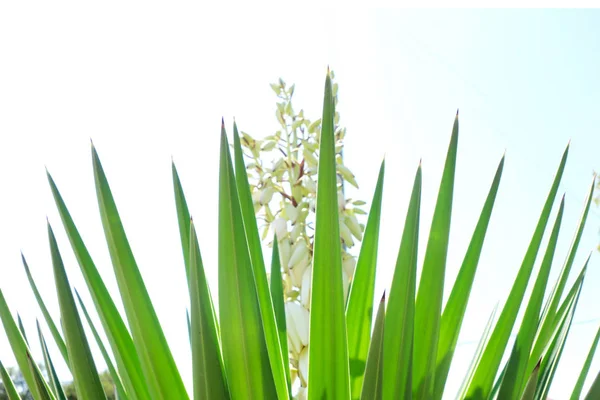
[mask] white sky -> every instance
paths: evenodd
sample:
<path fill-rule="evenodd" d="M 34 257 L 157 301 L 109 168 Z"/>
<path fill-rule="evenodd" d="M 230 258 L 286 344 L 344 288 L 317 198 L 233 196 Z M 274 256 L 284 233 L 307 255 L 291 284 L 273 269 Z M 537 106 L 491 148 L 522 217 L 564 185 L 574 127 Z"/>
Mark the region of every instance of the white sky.
<path fill-rule="evenodd" d="M 278 9 L 210 12 L 186 6 L 71 5 L 3 5 L 0 14 L 0 200 L 0 287 L 13 311 L 20 311 L 36 354 L 35 319 L 41 317 L 21 266 L 19 250 L 23 251 L 53 316 L 58 317 L 46 230 L 46 215 L 53 225 L 71 282 L 92 305 L 58 217 L 44 174 L 48 166 L 109 289 L 118 296 L 97 208 L 90 156 L 90 137 L 97 147 L 135 255 L 178 365 L 188 384 L 191 370 L 185 315 L 187 297 L 172 189 L 170 161 L 174 156 L 198 231 L 203 259 L 216 295 L 218 139 L 221 115 L 230 129 L 234 115 L 241 129 L 261 138 L 275 131 L 274 96 L 268 84 L 279 77 L 296 84 L 295 105 L 312 118 L 319 118 L 326 65 L 333 67 L 339 84 L 341 121 L 348 129 L 345 156 L 361 187 L 358 197 L 370 201 L 381 157 L 387 158 L 377 294 L 390 282 L 413 177 L 419 159 L 423 158 L 422 248 L 426 240 L 454 114 L 460 107 L 461 129 L 447 279 L 447 286 L 454 280 L 501 155 L 507 150 L 505 170 L 448 387 L 453 396 L 493 306 L 505 300 L 526 248 L 565 145 L 573 141 L 561 191 L 567 192 L 564 222 L 551 279 L 555 278 L 566 254 L 594 169 L 598 170 L 600 86 L 598 28 L 600 14 L 577 12 L 307 11 Z M 557 399 L 569 395 L 600 321 L 596 288 L 600 281 L 597 257 L 594 253 L 569 341 L 551 393 Z M 598 241 L 598 209 L 592 210 L 573 270 L 577 272 Z M 0 334 L 0 358 L 7 365 L 15 364 L 6 338 Z M 53 348 L 54 360 L 64 377 L 66 368 Z M 600 369 L 600 358 L 595 358 L 590 376 Z"/>

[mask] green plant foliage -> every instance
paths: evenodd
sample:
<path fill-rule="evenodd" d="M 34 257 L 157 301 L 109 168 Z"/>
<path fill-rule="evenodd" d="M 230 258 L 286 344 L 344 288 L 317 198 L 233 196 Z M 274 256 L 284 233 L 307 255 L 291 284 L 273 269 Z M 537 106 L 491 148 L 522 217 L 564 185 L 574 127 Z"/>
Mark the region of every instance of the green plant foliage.
<path fill-rule="evenodd" d="M 460 132 L 456 115 L 422 265 L 418 263 L 423 170 L 417 167 L 387 302 L 384 295 L 373 318 L 376 276 L 384 171 L 382 162 L 365 229 L 355 219 L 364 203 L 340 198 L 342 183 L 357 184 L 341 160 L 339 117 L 335 110 L 337 88 L 328 72 L 325 84 L 322 119 L 310 122 L 291 108 L 292 89 L 281 82 L 272 88 L 283 98 L 276 112 L 282 126 L 279 136 L 259 142 L 233 128 L 233 158 L 223 123 L 221 130 L 219 177 L 218 276 L 219 298 L 213 298 L 205 275 L 198 240 L 175 164 L 172 168 L 177 222 L 190 298 L 188 329 L 190 335 L 193 385 L 189 394 L 181 378 L 183 371 L 174 362 L 129 243 L 96 149 L 91 147 L 100 216 L 120 292 L 110 295 L 92 260 L 52 178 L 48 177 L 60 216 L 101 323 L 97 328 L 78 294 L 79 306 L 93 335 L 87 338 L 52 228 L 47 225 L 62 331 L 53 321 L 23 257 L 29 282 L 53 339 L 48 345 L 38 325 L 46 376 L 34 361 L 19 317 L 15 318 L 0 290 L 0 318 L 23 377 L 35 400 L 72 398 L 74 389 L 80 399 L 212 399 L 385 400 L 405 399 L 436 399 L 457 395 L 446 391 L 446 383 L 492 215 L 505 161 L 502 156 L 446 305 L 442 307 Z M 546 399 L 572 325 L 588 265 L 589 257 L 571 286 L 567 286 L 596 183 L 592 182 L 575 237 L 557 281 L 551 287 L 549 279 L 566 205 L 564 196 L 557 207 L 556 196 L 569 154 L 566 147 L 522 263 L 496 323 L 494 308 L 457 398 Z M 277 191 L 286 199 L 278 214 L 267 217 L 267 237 L 272 226 L 273 249 L 270 275 L 266 269 L 256 217 L 257 208 L 268 215 L 270 198 Z M 257 162 L 261 153 L 280 147 L 282 137 L 293 162 L 267 170 L 263 165 L 245 165 L 243 151 L 250 151 Z M 60 386 L 47 346 L 56 346 L 73 374 L 74 385 Z M 572 396 L 580 398 L 600 336 L 594 339 Z M 88 342 L 97 343 L 110 371 L 98 374 Z M 0 363 L 0 374 L 11 400 L 20 398 L 12 379 Z M 345 265 L 353 240 L 362 240 L 356 268 Z M 586 399 L 599 398 L 600 378 L 596 377 Z M 284 191 L 272 174 L 294 178 Z M 120 295 L 127 318 L 121 317 L 112 299 Z M 525 295 L 536 265 L 540 264 L 530 297 Z M 254 168 L 262 169 L 258 184 L 247 172 Z M 518 332 L 514 347 L 506 349 L 512 331 Z M 313 238 L 306 219 L 314 210 Z M 545 249 L 541 249 L 543 236 L 549 238 Z M 101 338 L 105 334 L 110 346 L 104 347 Z M 549 224 L 553 209 L 557 213 L 553 224 Z M 422 267 L 420 283 L 415 278 Z M 522 309 L 523 321 L 516 321 Z"/>

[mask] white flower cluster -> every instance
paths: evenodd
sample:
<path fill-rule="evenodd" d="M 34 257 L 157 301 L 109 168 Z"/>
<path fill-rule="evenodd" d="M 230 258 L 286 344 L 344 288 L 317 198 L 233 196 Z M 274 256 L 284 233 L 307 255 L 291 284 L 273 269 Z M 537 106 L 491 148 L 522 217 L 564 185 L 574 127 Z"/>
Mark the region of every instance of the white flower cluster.
<path fill-rule="evenodd" d="M 278 241 L 282 270 L 291 372 L 297 399 L 306 398 L 308 349 L 313 244 L 317 183 L 319 141 L 321 129 L 321 119 L 312 121 L 306 118 L 302 110 L 295 114 L 292 104 L 294 85 L 288 87 L 282 79 L 271 85 L 278 98 L 276 114 L 281 129 L 261 140 L 255 139 L 243 131 L 241 142 L 249 161 L 247 168 L 255 211 L 261 224 L 262 239 L 267 240 L 271 231 Z M 357 242 L 361 241 L 364 227 L 356 216 L 367 214 L 360 208 L 366 202 L 344 198 L 344 187 L 346 183 L 358 188 L 354 175 L 343 162 L 343 141 L 346 129 L 339 127 L 339 115 L 336 111 L 335 119 L 336 151 L 340 229 L 343 263 L 343 279 L 346 297 L 354 271 L 357 258 L 349 252 Z M 336 104 L 338 84 L 333 84 L 333 90 Z"/>

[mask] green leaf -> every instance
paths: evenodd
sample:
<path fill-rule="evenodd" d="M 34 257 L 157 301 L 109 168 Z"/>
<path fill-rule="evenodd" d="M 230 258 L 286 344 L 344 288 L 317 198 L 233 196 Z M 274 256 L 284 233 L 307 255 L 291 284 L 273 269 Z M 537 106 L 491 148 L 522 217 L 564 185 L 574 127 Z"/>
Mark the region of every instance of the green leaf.
<path fill-rule="evenodd" d="M 19 313 L 17 311 L 17 321 L 19 329 L 23 337 L 28 346 L 29 344 L 26 335 L 26 333 Z"/>
<path fill-rule="evenodd" d="M 581 396 L 581 393 L 591 365 L 598 343 L 600 339 L 600 328 L 599 328 L 593 341 L 579 376 L 571 396 L 571 400 L 579 400 Z"/>
<path fill-rule="evenodd" d="M 76 391 L 79 398 L 86 399 L 106 399 L 83 328 L 76 307 L 69 283 L 52 229 L 48 222 L 48 231 L 57 295 L 58 295 L 63 331 L 65 335 L 67 348 Z"/>
<path fill-rule="evenodd" d="M 78 231 L 62 197 L 51 175 L 48 172 L 47 177 L 64 227 L 95 306 L 106 334 L 125 388 L 129 398 L 133 400 L 144 400 L 150 398 L 148 387 L 145 380 L 137 352 L 130 334 L 89 253 Z"/>
<path fill-rule="evenodd" d="M 442 397 L 466 310 L 478 265 L 486 234 L 501 179 L 505 157 L 503 156 L 497 168 L 494 178 L 466 253 L 442 315 L 440 326 L 440 331 L 437 358 L 437 366 L 434 387 L 434 398 L 438 400 Z"/>
<path fill-rule="evenodd" d="M 224 370 L 217 331 L 215 323 L 210 291 L 204 270 L 194 224 L 190 222 L 190 247 L 189 263 L 190 275 L 188 280 L 189 284 L 191 308 L 191 338 L 192 356 L 194 399 L 229 399 L 229 395 Z"/>
<path fill-rule="evenodd" d="M 538 377 L 540 366 L 539 362 L 534 368 L 525 386 L 521 400 L 533 400 L 535 394 L 536 388 L 538 381 Z"/>
<path fill-rule="evenodd" d="M 349 358 L 350 362 L 351 385 L 352 399 L 358 399 L 361 395 L 366 362 L 368 354 L 371 332 L 374 294 L 381 210 L 383 184 L 385 169 L 385 161 L 382 161 L 374 194 L 354 275 L 349 295 L 346 313 Z"/>
<path fill-rule="evenodd" d="M 444 283 L 450 227 L 456 163 L 459 125 L 457 112 L 448 151 L 430 231 L 429 240 L 427 244 L 415 307 L 415 332 L 419 332 L 414 338 L 413 375 L 413 396 L 417 398 L 430 398 L 433 393 L 442 306 Z"/>
<path fill-rule="evenodd" d="M 70 369 L 70 365 L 66 345 L 61 335 L 48 311 L 46 306 L 33 279 L 30 269 L 23 254 L 21 253 L 22 260 L 27 277 L 34 295 L 46 322 L 49 328 L 53 338 L 66 364 Z"/>
<path fill-rule="evenodd" d="M 47 372 L 50 380 L 51 390 L 52 388 L 53 393 L 58 400 L 67 400 L 59 379 L 56 373 L 55 369 L 48 351 L 46 343 L 44 338 L 38 321 L 36 320 L 38 335 L 43 354 Z"/>
<path fill-rule="evenodd" d="M 415 177 L 394 273 L 387 307 L 384 338 L 384 376 L 383 397 L 387 400 L 412 397 L 412 371 L 416 275 L 418 248 L 419 220 L 422 183 L 421 164 L 419 165 Z"/>
<path fill-rule="evenodd" d="M 29 371 L 33 374 L 34 379 L 35 389 L 39 394 L 39 397 L 36 397 L 36 400 L 56 400 L 48 388 L 47 385 L 42 376 L 39 372 L 37 365 L 30 355 L 29 351 L 25 354 L 27 355 L 28 367 Z M 30 391 L 33 388 L 29 387 Z"/>
<path fill-rule="evenodd" d="M 0 376 L 4 385 L 5 390 L 9 400 L 21 400 L 19 395 L 14 384 L 11 379 L 8 373 L 0 360 Z"/>
<path fill-rule="evenodd" d="M 546 351 L 541 365 L 539 378 L 535 398 L 546 399 L 557 367 L 561 357 L 572 322 L 579 298 L 587 265 L 587 261 L 578 280 L 575 289 L 575 294 L 567 299 L 565 311 L 560 317 L 560 322 L 556 333 L 549 347 Z"/>
<path fill-rule="evenodd" d="M 466 396 L 476 399 L 488 398 L 494 381 L 523 299 L 548 220 L 565 166 L 569 148 L 568 145 L 563 154 L 560 165 L 545 203 L 526 253 L 520 268 L 494 330 L 483 354 Z"/>
<path fill-rule="evenodd" d="M 341 250 L 338 211 L 337 184 L 333 118 L 335 113 L 332 94 L 331 79 L 328 73 L 326 77 L 319 157 L 316 208 L 316 223 L 314 245 L 311 301 L 309 347 L 309 365 L 308 400 L 332 399 L 341 400 L 350 399 L 349 369 L 342 275 Z"/>
<path fill-rule="evenodd" d="M 526 370 L 531 350 L 535 337 L 537 331 L 540 313 L 555 251 L 564 209 L 564 196 L 563 196 L 556 219 L 540 269 L 516 339 L 513 348 L 508 364 L 506 374 L 499 392 L 499 398 L 517 398 L 521 394 L 525 378 L 534 372 Z"/>
<path fill-rule="evenodd" d="M 142 369 L 150 392 L 154 398 L 168 398 L 187 399 L 188 395 L 165 338 L 131 249 L 107 180 L 96 150 L 92 145 L 92 152 L 95 182 L 101 217 L 110 254 L 119 289 L 131 330 L 135 347 L 140 358 Z"/>
<path fill-rule="evenodd" d="M 529 358 L 528 369 L 532 369 L 537 359 L 541 357 L 542 353 L 555 329 L 555 322 L 556 312 L 571 270 L 583 232 L 587 218 L 595 186 L 595 177 L 590 187 L 587 198 L 584 203 L 584 208 L 568 254 L 558 279 L 551 294 L 546 302 L 543 314 L 541 318 L 539 332 L 533 349 Z"/>
<path fill-rule="evenodd" d="M 82 310 L 87 323 L 91 330 L 100 351 L 107 366 L 109 372 L 113 380 L 113 384 L 115 385 L 115 389 L 121 399 L 128 399 L 126 392 L 120 377 L 112 362 L 112 361 L 97 331 L 81 298 L 76 289 L 75 292 L 79 304 Z"/>
<path fill-rule="evenodd" d="M 259 302 L 250 255 L 245 232 L 229 149 L 223 124 L 221 130 L 221 144 L 219 194 L 219 244 L 218 248 L 219 270 L 219 311 L 224 363 L 231 397 L 235 399 L 269 399 L 277 397 L 276 390 L 268 355 Z"/>
<path fill-rule="evenodd" d="M 383 393 L 383 387 L 384 347 L 384 333 L 385 311 L 385 291 L 380 302 L 378 311 L 376 316 L 372 339 L 369 347 L 364 376 L 364 382 L 361 388 L 361 392 L 360 399 L 367 400 L 381 400 Z"/>
<path fill-rule="evenodd" d="M 283 287 L 283 281 L 281 271 L 281 265 L 277 238 L 274 236 L 271 266 L 270 285 L 270 289 L 279 336 L 280 342 L 282 349 L 282 354 L 288 388 L 288 392 L 291 393 L 291 378 L 289 366 L 289 354 L 287 338 L 287 328 L 285 314 L 284 294 Z"/>
<path fill-rule="evenodd" d="M 475 352 L 467 372 L 464 374 L 464 378 L 457 398 L 461 399 L 465 398 L 466 393 L 475 373 L 477 367 L 479 363 L 485 347 L 489 339 L 492 330 L 493 324 L 498 307 L 497 303 L 487 321 L 487 322 L 479 341 Z M 493 388 L 492 393 L 496 392 L 499 387 L 494 389 Z M 501 374 L 501 378 L 503 377 L 505 370 Z M 496 398 L 492 396 L 489 398 Z"/>
<path fill-rule="evenodd" d="M 37 399 L 41 398 L 44 394 L 39 392 L 38 386 L 36 384 L 37 375 L 42 376 L 35 363 L 31 369 L 28 358 L 30 352 L 28 346 L 21 333 L 14 319 L 11 314 L 3 294 L 0 289 L 0 318 L 13 353 L 27 385 L 30 389 L 34 398 Z"/>
<path fill-rule="evenodd" d="M 290 397 L 282 355 L 282 350 L 267 279 L 262 249 L 248 178 L 236 123 L 234 123 L 234 159 L 236 183 L 246 236 L 252 264 L 252 268 L 257 291 L 268 353 L 274 380 L 279 398 L 285 399 Z"/>
<path fill-rule="evenodd" d="M 172 162 L 172 172 L 175 198 L 178 222 L 185 269 L 186 269 L 186 279 L 189 279 L 190 273 L 189 269 L 190 243 L 190 215 L 180 179 L 174 162 Z"/>
<path fill-rule="evenodd" d="M 172 169 L 174 189 L 180 235 L 186 273 L 186 281 L 189 279 L 190 233 L 190 229 L 191 219 L 183 189 L 177 170 L 174 163 L 172 163 Z M 217 336 L 219 336 L 219 326 L 214 307 L 212 297 L 209 298 L 213 315 L 214 323 L 217 329 Z M 189 331 L 191 328 L 190 323 L 191 323 L 188 311 L 186 310 L 188 326 Z"/>
<path fill-rule="evenodd" d="M 585 398 L 585 400 L 595 400 L 599 398 L 600 398 L 600 370 L 593 382 L 588 393 Z"/>

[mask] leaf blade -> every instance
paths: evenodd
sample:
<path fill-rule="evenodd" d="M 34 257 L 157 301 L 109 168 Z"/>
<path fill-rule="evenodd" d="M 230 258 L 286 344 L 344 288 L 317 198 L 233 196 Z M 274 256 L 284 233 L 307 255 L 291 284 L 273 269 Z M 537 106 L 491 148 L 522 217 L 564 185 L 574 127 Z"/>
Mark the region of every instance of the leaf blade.
<path fill-rule="evenodd" d="M 278 241 L 276 237 L 273 238 L 273 246 L 271 266 L 270 285 L 271 295 L 273 302 L 274 311 L 282 350 L 282 354 L 286 376 L 288 391 L 291 397 L 291 378 L 289 366 L 289 352 L 287 340 L 287 328 L 285 312 L 284 297 L 283 283 L 281 271 L 281 264 L 278 246 Z"/>
<path fill-rule="evenodd" d="M 99 335 L 81 298 L 76 289 L 75 293 L 79 304 L 88 325 L 93 334 L 94 338 L 106 364 L 115 386 L 115 390 L 120 398 L 124 400 L 128 399 L 126 392 L 120 377 L 110 358 L 110 357 Z"/>
<path fill-rule="evenodd" d="M 229 399 L 229 395 L 224 370 L 222 357 L 219 345 L 219 340 L 215 323 L 210 291 L 205 276 L 194 224 L 190 222 L 190 228 L 189 283 L 191 311 L 191 336 L 192 358 L 194 399 Z"/>
<path fill-rule="evenodd" d="M 381 164 L 361 247 L 348 299 L 346 311 L 348 346 L 350 365 L 352 398 L 358 399 L 362 392 L 363 380 L 369 348 L 372 321 L 373 301 L 374 296 L 381 209 L 383 185 L 385 170 L 385 159 Z"/>
<path fill-rule="evenodd" d="M 95 147 L 92 144 L 92 155 L 97 196 L 103 227 L 119 289 L 131 330 L 135 348 L 140 358 L 140 362 L 149 390 L 153 397 L 162 397 L 188 399 L 188 395 L 175 363 L 134 257 L 118 212 L 112 193 Z"/>
<path fill-rule="evenodd" d="M 413 379 L 413 392 L 416 398 L 428 398 L 432 396 L 436 364 L 442 305 L 447 253 L 451 220 L 452 205 L 456 164 L 459 126 L 457 113 L 454 123 L 453 129 L 433 217 L 419 284 L 415 306 L 415 331 L 419 333 L 414 340 Z"/>
<path fill-rule="evenodd" d="M 73 378 L 78 398 L 105 400 L 105 396 L 86 337 L 74 300 L 55 237 L 51 227 L 48 222 L 48 231 L 56 289 L 60 308 L 63 331 L 65 335 L 67 349 L 72 368 Z"/>
<path fill-rule="evenodd" d="M 282 348 L 276 322 L 266 274 L 266 269 L 262 252 L 262 247 L 255 215 L 254 208 L 239 136 L 237 126 L 234 121 L 234 155 L 235 177 L 243 221 L 252 264 L 252 268 L 258 296 L 268 353 L 274 380 L 279 398 L 285 399 L 290 397 L 283 360 Z"/>
<path fill-rule="evenodd" d="M 264 335 L 260 309 L 243 222 L 230 153 L 223 123 L 221 129 L 221 146 L 219 188 L 219 249 L 218 253 L 219 265 L 219 293 L 228 293 L 219 297 L 219 310 L 224 361 L 231 397 L 253 399 L 276 398 L 276 388 L 273 379 Z"/>
<path fill-rule="evenodd" d="M 487 197 L 458 274 L 443 312 L 440 324 L 440 330 L 437 359 L 437 367 L 434 385 L 434 398 L 441 399 L 448 375 L 463 321 L 475 276 L 485 237 L 495 202 L 503 170 L 505 157 L 503 156 L 499 164 Z"/>
<path fill-rule="evenodd" d="M 534 340 L 537 331 L 541 308 L 556 247 L 564 210 L 564 196 L 563 196 L 542 263 L 537 277 L 516 339 L 513 348 L 508 364 L 506 374 L 499 392 L 500 398 L 516 398 L 521 394 L 523 382 L 527 375 L 532 375 L 533 371 L 529 371 L 526 369 Z"/>
<path fill-rule="evenodd" d="M 139 357 L 130 334 L 88 251 L 52 176 L 47 172 L 48 181 L 64 228 L 85 280 L 114 356 L 116 364 L 129 397 L 133 400 L 142 400 L 150 397 L 141 366 Z"/>
<path fill-rule="evenodd" d="M 420 208 L 422 185 L 422 179 L 421 164 L 416 172 L 396 264 L 387 307 L 384 335 L 384 380 L 383 393 L 384 399 L 389 400 L 400 398 L 412 398 L 413 384 L 412 374 L 415 301 L 416 275 L 418 248 Z"/>
<path fill-rule="evenodd" d="M 381 400 L 383 393 L 384 342 L 385 304 L 385 291 L 380 302 L 378 311 L 376 317 L 373 332 L 373 337 L 370 343 L 365 370 L 364 383 L 361 389 L 361 394 L 360 399 L 369 400 Z"/>
<path fill-rule="evenodd" d="M 475 398 L 487 398 L 493 385 L 494 380 L 522 302 L 533 267 L 549 217 L 550 213 L 566 163 L 569 147 L 568 145 L 562 156 L 561 161 L 532 237 L 518 273 L 496 325 L 485 350 L 466 396 L 478 396 Z"/>
<path fill-rule="evenodd" d="M 309 344 L 309 369 L 308 400 L 335 399 L 343 400 L 350 398 L 349 370 L 342 276 L 341 251 L 338 213 L 337 186 L 334 135 L 334 105 L 330 74 L 326 76 L 318 171 L 316 217 L 313 263 Z"/>

